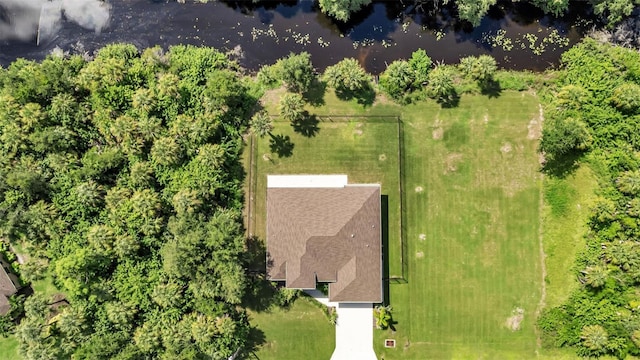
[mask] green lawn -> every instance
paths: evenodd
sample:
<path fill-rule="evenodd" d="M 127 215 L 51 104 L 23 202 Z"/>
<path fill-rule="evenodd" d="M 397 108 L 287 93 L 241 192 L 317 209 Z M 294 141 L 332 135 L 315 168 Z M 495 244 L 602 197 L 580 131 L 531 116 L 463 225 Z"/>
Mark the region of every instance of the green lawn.
<path fill-rule="evenodd" d="M 381 340 L 376 342 L 376 350 L 386 358 L 438 358 L 533 358 L 536 352 L 535 313 L 541 297 L 540 220 L 541 183 L 535 137 L 539 112 L 537 98 L 532 94 L 505 92 L 500 97 L 491 99 L 483 96 L 463 96 L 457 108 L 441 109 L 436 104 L 423 103 L 403 108 L 406 163 L 405 184 L 409 270 L 409 284 L 391 286 L 391 301 L 398 324 L 396 333 L 378 333 L 378 339 L 385 337 L 396 338 L 401 346 L 393 350 L 381 349 Z M 523 310 L 523 317 L 518 331 L 508 329 L 507 322 L 517 309 Z"/>
<path fill-rule="evenodd" d="M 588 166 L 584 165 L 574 173 L 562 179 L 546 177 L 544 181 L 545 198 L 544 219 L 544 248 L 546 256 L 546 307 L 555 307 L 561 305 L 567 298 L 571 292 L 577 288 L 579 284 L 572 268 L 575 263 L 575 258 L 579 249 L 585 247 L 584 236 L 588 229 L 586 222 L 595 195 L 594 191 L 597 187 L 597 181 Z"/>
<path fill-rule="evenodd" d="M 536 150 L 539 131 L 539 110 L 537 97 L 529 93 L 504 92 L 497 98 L 482 96 L 463 96 L 457 108 L 445 109 L 431 101 L 400 108 L 387 102 L 365 108 L 353 103 L 340 102 L 327 93 L 325 106 L 309 108 L 311 112 L 323 115 L 401 113 L 404 131 L 404 209 L 408 272 L 408 284 L 391 283 L 388 297 L 394 309 L 395 331 L 376 331 L 375 349 L 381 359 L 517 358 L 535 358 L 537 349 L 535 318 L 541 297 L 542 273 L 540 252 L 542 184 Z M 266 174 L 289 173 L 347 173 L 353 182 L 383 182 L 383 193 L 389 194 L 390 212 L 390 274 L 397 274 L 399 250 L 394 250 L 399 218 L 392 213 L 401 199 L 394 199 L 397 179 L 391 154 L 396 145 L 390 124 L 371 123 L 362 120 L 345 123 L 321 122 L 319 134 L 311 139 L 295 134 L 288 124 L 277 122 L 274 133 L 288 135 L 294 144 L 292 157 L 279 158 L 268 150 L 268 139 L 261 140 L 254 155 L 256 160 L 255 233 L 264 238 L 264 194 Z M 507 325 L 508 321 L 516 322 L 518 309 L 523 310 L 519 330 L 511 330 Z M 397 339 L 396 349 L 384 349 L 381 342 L 385 338 Z M 321 359 L 325 357 L 304 351 L 298 354 L 300 358 Z M 265 106 L 273 113 L 277 97 L 271 94 Z M 273 330 L 264 332 L 268 342 Z M 303 341 L 300 337 L 292 337 L 290 342 Z M 307 322 L 307 326 L 314 327 L 315 323 Z"/>
<path fill-rule="evenodd" d="M 3 360 L 21 360 L 22 358 L 18 352 L 18 342 L 14 336 L 10 336 L 5 338 L 0 337 L 0 358 Z"/>
<path fill-rule="evenodd" d="M 290 309 L 274 309 L 270 312 L 250 312 L 250 322 L 261 331 L 265 341 L 257 351 L 256 358 L 261 360 L 302 359 L 329 359 L 335 346 L 335 327 L 328 322 L 326 317 L 318 307 L 310 303 L 310 299 L 301 298 L 296 300 Z"/>

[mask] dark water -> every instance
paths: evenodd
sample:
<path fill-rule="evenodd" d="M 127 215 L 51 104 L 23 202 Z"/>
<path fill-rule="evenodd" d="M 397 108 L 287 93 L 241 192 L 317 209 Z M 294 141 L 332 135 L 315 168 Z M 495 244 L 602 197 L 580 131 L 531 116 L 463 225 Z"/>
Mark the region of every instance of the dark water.
<path fill-rule="evenodd" d="M 418 48 L 423 48 L 434 61 L 456 63 L 461 56 L 491 54 L 506 68 L 540 70 L 558 62 L 560 54 L 583 36 L 583 29 L 593 26 L 583 10 L 575 10 L 572 15 L 559 19 L 545 16 L 537 9 L 526 4 L 496 6 L 476 29 L 457 22 L 449 9 L 442 9 L 435 14 L 396 2 L 377 2 L 358 12 L 348 24 L 333 21 L 318 11 L 311 0 L 270 2 L 254 6 L 250 1 L 179 4 L 175 2 L 140 0 L 111 0 L 111 18 L 109 26 L 99 34 L 63 20 L 60 30 L 51 38 L 36 46 L 35 38 L 29 42 L 8 41 L 0 42 L 0 63 L 5 66 L 18 57 L 41 60 L 56 47 L 68 50 L 80 44 L 89 52 L 111 42 L 130 42 L 141 48 L 157 45 L 165 47 L 177 44 L 204 45 L 229 50 L 239 45 L 243 53 L 240 63 L 249 69 L 254 70 L 292 52 L 306 51 L 311 53 L 314 65 L 321 70 L 345 57 L 355 57 L 372 73 L 382 72 L 388 63 L 399 58 L 406 58 Z M 501 32 L 506 40 L 496 44 L 492 39 Z"/>

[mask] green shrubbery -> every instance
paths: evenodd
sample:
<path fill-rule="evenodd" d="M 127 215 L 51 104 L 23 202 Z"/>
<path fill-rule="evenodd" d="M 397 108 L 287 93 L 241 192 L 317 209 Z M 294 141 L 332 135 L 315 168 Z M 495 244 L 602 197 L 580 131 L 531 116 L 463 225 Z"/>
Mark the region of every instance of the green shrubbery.
<path fill-rule="evenodd" d="M 545 167 L 550 173 L 563 175 L 565 171 L 557 172 L 558 168 L 578 159 L 589 162 L 600 180 L 599 196 L 591 208 L 588 224 L 590 229 L 586 236 L 586 247 L 579 253 L 575 266 L 575 275 L 582 284 L 563 305 L 545 310 L 537 322 L 543 334 L 543 343 L 548 346 L 574 346 L 580 356 L 596 356 L 608 354 L 623 358 L 629 355 L 640 355 L 638 337 L 640 329 L 640 247 L 637 241 L 640 237 L 640 130 L 637 117 L 633 115 L 637 84 L 637 69 L 640 62 L 640 54 L 632 50 L 600 44 L 588 39 L 563 55 L 564 68 L 560 71 L 555 96 L 549 96 L 541 146 L 548 158 Z M 552 196 L 558 211 L 563 207 L 560 196 Z"/>

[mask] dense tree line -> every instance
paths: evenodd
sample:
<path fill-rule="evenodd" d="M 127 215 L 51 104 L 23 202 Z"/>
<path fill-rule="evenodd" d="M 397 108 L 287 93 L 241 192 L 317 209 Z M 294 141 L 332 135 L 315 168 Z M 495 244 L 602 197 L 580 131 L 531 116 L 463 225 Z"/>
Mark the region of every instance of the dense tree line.
<path fill-rule="evenodd" d="M 482 19 L 487 13 L 491 6 L 495 6 L 498 0 L 412 0 L 404 2 L 408 5 L 417 5 L 421 7 L 425 6 L 438 8 L 446 5 L 453 4 L 457 10 L 460 19 L 469 22 L 475 26 L 479 25 Z M 608 23 L 612 26 L 619 22 L 625 17 L 631 14 L 635 6 L 639 4 L 637 0 L 587 0 L 593 7 L 595 13 L 600 16 Z M 357 11 L 373 2 L 373 0 L 319 0 L 320 9 L 325 13 L 341 21 L 348 21 L 352 13 Z M 569 10 L 570 0 L 527 0 L 531 3 L 546 12 L 558 16 L 560 16 Z"/>
<path fill-rule="evenodd" d="M 577 159 L 588 162 L 599 178 L 598 196 L 590 211 L 585 248 L 579 253 L 575 265 L 575 275 L 581 284 L 561 306 L 545 310 L 539 320 L 545 346 L 574 346 L 582 357 L 610 354 L 623 359 L 628 355 L 640 355 L 640 201 L 640 80 L 640 53 L 620 47 L 602 44 L 588 39 L 562 55 L 563 69 L 558 73 L 557 89 L 547 96 L 547 108 L 541 145 L 547 159 L 545 166 L 552 175 L 561 176 L 572 170 Z"/>
<path fill-rule="evenodd" d="M 57 308 L 50 305 L 50 300 L 37 294 L 26 299 L 24 306 L 25 316 L 14 331 L 25 359 L 223 359 L 245 348 L 249 326 L 245 312 L 238 306 L 247 288 L 245 244 L 241 220 L 243 171 L 239 160 L 246 123 L 255 101 L 249 94 L 236 65 L 214 49 L 177 46 L 165 53 L 157 47 L 140 52 L 133 46 L 117 44 L 102 48 L 91 62 L 79 56 L 51 56 L 40 63 L 20 59 L 0 72 L 0 227 L 2 236 L 29 249 L 30 261 L 21 267 L 22 276 L 32 281 L 50 273 L 56 285 L 66 294 L 70 306 Z"/>

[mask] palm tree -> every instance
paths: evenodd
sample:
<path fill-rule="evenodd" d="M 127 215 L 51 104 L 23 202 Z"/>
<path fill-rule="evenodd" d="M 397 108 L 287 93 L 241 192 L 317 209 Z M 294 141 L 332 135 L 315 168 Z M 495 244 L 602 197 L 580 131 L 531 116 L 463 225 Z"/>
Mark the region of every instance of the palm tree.
<path fill-rule="evenodd" d="M 264 111 L 260 111 L 253 116 L 250 122 L 251 131 L 255 134 L 261 138 L 271 133 L 274 127 L 271 117 Z"/>
<path fill-rule="evenodd" d="M 430 96 L 440 101 L 448 101 L 455 97 L 456 93 L 454 86 L 454 76 L 452 71 L 448 67 L 440 65 L 430 72 L 428 78 L 428 85 L 427 90 Z"/>
<path fill-rule="evenodd" d="M 617 179 L 616 183 L 619 190 L 625 194 L 634 195 L 638 194 L 640 191 L 640 171 L 626 171 Z"/>
<path fill-rule="evenodd" d="M 585 347 L 594 352 L 599 353 L 603 351 L 608 342 L 608 335 L 606 330 L 602 326 L 598 325 L 587 325 L 582 328 L 581 334 L 580 338 L 581 338 Z"/>
<path fill-rule="evenodd" d="M 300 94 L 296 94 L 286 93 L 282 98 L 279 104 L 278 108 L 281 115 L 284 119 L 288 121 L 293 122 L 299 119 L 303 116 L 304 110 L 304 100 Z"/>
<path fill-rule="evenodd" d="M 609 272 L 604 266 L 600 265 L 590 266 L 585 269 L 582 273 L 584 274 L 585 283 L 590 286 L 594 288 L 598 288 L 603 286 L 608 278 Z"/>
<path fill-rule="evenodd" d="M 391 306 L 377 306 L 374 310 L 374 316 L 376 323 L 376 327 L 379 329 L 386 329 L 390 324 L 392 318 L 391 313 L 392 309 Z"/>

